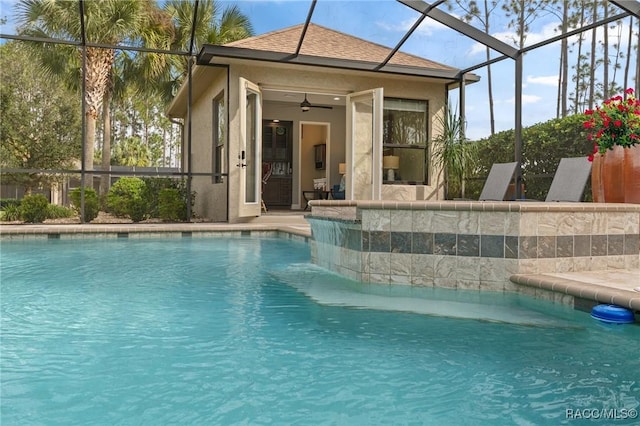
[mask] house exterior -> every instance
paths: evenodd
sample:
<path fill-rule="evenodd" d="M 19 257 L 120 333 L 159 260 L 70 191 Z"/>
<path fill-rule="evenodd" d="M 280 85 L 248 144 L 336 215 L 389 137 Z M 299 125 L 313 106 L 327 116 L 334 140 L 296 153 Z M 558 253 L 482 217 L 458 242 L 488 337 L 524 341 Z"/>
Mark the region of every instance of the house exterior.
<path fill-rule="evenodd" d="M 216 221 L 239 222 L 258 217 L 266 208 L 304 209 L 310 199 L 331 197 L 331 189 L 341 183 L 344 174 L 344 197 L 348 200 L 418 200 L 437 199 L 442 196 L 441 173 L 431 154 L 431 141 L 440 134 L 449 89 L 460 84 L 459 70 L 426 59 L 404 53 L 317 25 L 296 26 L 220 46 L 205 45 L 199 53 L 190 84 L 186 81 L 168 109 L 168 116 L 185 120 L 185 137 L 183 166 L 192 176 L 192 190 L 196 191 L 195 214 Z M 465 83 L 478 81 L 478 76 L 466 74 Z"/>

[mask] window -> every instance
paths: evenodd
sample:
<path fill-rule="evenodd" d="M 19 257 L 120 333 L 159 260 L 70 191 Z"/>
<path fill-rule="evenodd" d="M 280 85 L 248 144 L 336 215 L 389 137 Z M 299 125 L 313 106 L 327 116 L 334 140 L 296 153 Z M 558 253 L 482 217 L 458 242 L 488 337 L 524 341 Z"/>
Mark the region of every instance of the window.
<path fill-rule="evenodd" d="M 212 177 L 212 183 L 223 183 L 224 180 L 222 174 L 225 173 L 225 156 L 226 122 L 225 115 L 226 113 L 224 99 L 224 91 L 213 100 L 213 129 L 212 164 L 212 169 L 214 174 Z"/>
<path fill-rule="evenodd" d="M 384 98 L 383 127 L 383 167 L 388 166 L 383 171 L 383 183 L 388 184 L 392 183 L 415 184 L 427 184 L 428 180 L 428 118 L 428 102 L 423 100 L 416 100 L 392 98 Z"/>

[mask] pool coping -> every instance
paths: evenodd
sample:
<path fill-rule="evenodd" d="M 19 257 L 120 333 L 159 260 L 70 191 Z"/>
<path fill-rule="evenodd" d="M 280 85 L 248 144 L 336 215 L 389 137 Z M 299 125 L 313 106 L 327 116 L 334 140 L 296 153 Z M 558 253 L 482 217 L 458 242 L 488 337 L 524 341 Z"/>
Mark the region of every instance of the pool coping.
<path fill-rule="evenodd" d="M 238 223 L 234 224 L 224 223 L 178 223 L 166 224 L 162 223 L 142 224 L 127 223 L 125 224 L 30 224 L 0 225 L 0 241 L 6 236 L 33 235 L 45 235 L 94 234 L 141 234 L 196 233 L 217 233 L 268 232 L 280 232 L 304 238 L 311 238 L 310 226 L 302 224 L 272 223 Z"/>
<path fill-rule="evenodd" d="M 582 299 L 617 305 L 640 312 L 640 293 L 632 289 L 633 283 L 640 283 L 640 270 L 611 270 L 607 271 L 594 271 L 579 273 L 514 274 L 509 279 L 514 283 L 525 286 L 568 295 Z M 624 286 L 617 285 L 606 279 L 607 274 L 616 275 L 624 280 Z"/>

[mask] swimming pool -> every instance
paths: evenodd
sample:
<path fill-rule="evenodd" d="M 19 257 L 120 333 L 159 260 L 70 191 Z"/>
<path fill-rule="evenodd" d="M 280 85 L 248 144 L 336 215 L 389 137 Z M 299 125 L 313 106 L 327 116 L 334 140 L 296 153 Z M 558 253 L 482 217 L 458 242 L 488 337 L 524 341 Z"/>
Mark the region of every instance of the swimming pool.
<path fill-rule="evenodd" d="M 574 424 L 574 418 L 616 416 L 615 424 L 634 424 L 640 404 L 640 329 L 639 325 L 608 327 L 594 321 L 586 314 L 524 297 L 363 285 L 327 272 L 311 264 L 308 245 L 283 239 L 231 238 L 221 239 L 178 238 L 170 239 L 59 240 L 3 243 L 1 249 L 1 424 L 493 424 Z M 448 318 L 466 310 L 471 318 Z"/>

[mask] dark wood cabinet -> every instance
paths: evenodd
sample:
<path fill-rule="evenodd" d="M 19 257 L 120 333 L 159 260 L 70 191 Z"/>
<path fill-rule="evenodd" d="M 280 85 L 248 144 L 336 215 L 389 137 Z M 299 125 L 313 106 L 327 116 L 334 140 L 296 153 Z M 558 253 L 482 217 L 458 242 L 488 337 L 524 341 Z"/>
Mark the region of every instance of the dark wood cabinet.
<path fill-rule="evenodd" d="M 285 121 L 276 123 L 270 120 L 263 120 L 262 150 L 263 172 L 270 175 L 263 185 L 263 192 L 262 197 L 267 207 L 285 207 L 290 208 L 292 200 L 292 136 L 293 122 Z"/>

